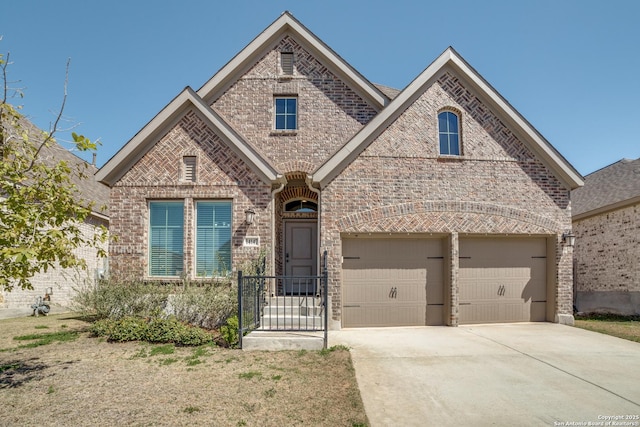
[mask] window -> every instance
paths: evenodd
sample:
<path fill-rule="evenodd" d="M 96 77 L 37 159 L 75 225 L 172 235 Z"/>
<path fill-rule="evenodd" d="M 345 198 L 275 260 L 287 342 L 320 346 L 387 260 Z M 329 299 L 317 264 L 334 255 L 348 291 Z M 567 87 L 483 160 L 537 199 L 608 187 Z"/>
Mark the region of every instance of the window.
<path fill-rule="evenodd" d="M 183 181 L 188 182 L 196 182 L 196 156 L 183 156 Z"/>
<path fill-rule="evenodd" d="M 178 276 L 182 275 L 183 269 L 183 256 L 184 210 L 182 202 L 150 202 L 149 206 L 150 212 L 150 231 L 149 235 L 150 247 L 150 276 Z"/>
<path fill-rule="evenodd" d="M 444 111 L 438 114 L 438 125 L 439 133 L 440 155 L 460 155 L 459 126 L 459 122 L 458 115 L 450 111 Z"/>
<path fill-rule="evenodd" d="M 281 52 L 281 65 L 282 71 L 284 75 L 293 75 L 293 53 L 291 52 Z"/>
<path fill-rule="evenodd" d="M 275 130 L 297 130 L 297 98 L 293 97 L 283 97 L 281 98 L 275 98 Z"/>
<path fill-rule="evenodd" d="M 231 235 L 232 206 L 230 201 L 201 201 L 196 203 L 196 273 L 198 277 L 204 277 L 223 276 L 231 271 Z"/>
<path fill-rule="evenodd" d="M 285 204 L 285 212 L 317 212 L 317 203 L 312 201 L 302 200 L 295 200 Z"/>

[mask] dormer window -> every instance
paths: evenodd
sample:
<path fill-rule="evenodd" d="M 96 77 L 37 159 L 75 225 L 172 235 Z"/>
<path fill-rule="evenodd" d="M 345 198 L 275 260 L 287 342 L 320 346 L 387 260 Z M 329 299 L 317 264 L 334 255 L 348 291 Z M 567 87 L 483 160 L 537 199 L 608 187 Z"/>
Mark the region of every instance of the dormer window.
<path fill-rule="evenodd" d="M 297 129 L 297 97 L 275 97 L 275 130 L 293 131 Z"/>
<path fill-rule="evenodd" d="M 294 56 L 292 52 L 281 52 L 280 56 L 282 73 L 289 76 L 293 75 L 293 62 Z"/>

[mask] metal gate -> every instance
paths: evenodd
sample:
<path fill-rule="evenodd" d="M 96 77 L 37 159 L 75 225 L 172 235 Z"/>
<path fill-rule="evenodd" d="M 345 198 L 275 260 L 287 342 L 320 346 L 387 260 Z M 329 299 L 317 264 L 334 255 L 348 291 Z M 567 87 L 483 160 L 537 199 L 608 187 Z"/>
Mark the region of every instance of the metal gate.
<path fill-rule="evenodd" d="M 324 348 L 327 348 L 328 312 L 327 308 L 328 300 L 328 280 L 327 253 L 325 250 L 322 261 L 322 273 L 317 276 L 268 276 L 261 274 L 244 276 L 242 270 L 238 272 L 239 347 L 242 348 L 242 336 L 253 330 L 287 332 L 311 332 L 324 331 Z"/>

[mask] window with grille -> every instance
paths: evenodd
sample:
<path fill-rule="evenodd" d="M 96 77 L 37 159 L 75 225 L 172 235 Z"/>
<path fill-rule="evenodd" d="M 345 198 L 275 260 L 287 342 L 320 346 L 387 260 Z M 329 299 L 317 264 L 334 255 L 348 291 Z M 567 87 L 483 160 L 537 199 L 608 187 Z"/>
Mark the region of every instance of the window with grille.
<path fill-rule="evenodd" d="M 450 111 L 444 111 L 438 114 L 438 125 L 439 137 L 440 155 L 460 155 L 460 143 L 459 120 L 458 115 Z"/>
<path fill-rule="evenodd" d="M 297 97 L 277 97 L 275 100 L 275 130 L 297 130 Z"/>

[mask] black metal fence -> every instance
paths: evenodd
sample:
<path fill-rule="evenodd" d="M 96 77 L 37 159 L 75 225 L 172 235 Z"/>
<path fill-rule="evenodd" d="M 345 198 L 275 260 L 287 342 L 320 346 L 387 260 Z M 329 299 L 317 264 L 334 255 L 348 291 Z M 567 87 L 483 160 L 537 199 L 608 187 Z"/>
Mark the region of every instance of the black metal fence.
<path fill-rule="evenodd" d="M 256 275 L 243 275 L 242 271 L 238 272 L 239 338 L 239 344 L 242 349 L 242 337 L 251 330 L 270 331 L 309 332 L 324 331 L 324 349 L 327 345 L 328 313 L 327 307 L 328 301 L 328 284 L 327 251 L 323 253 L 322 272 L 319 276 L 267 276 L 260 272 Z"/>

